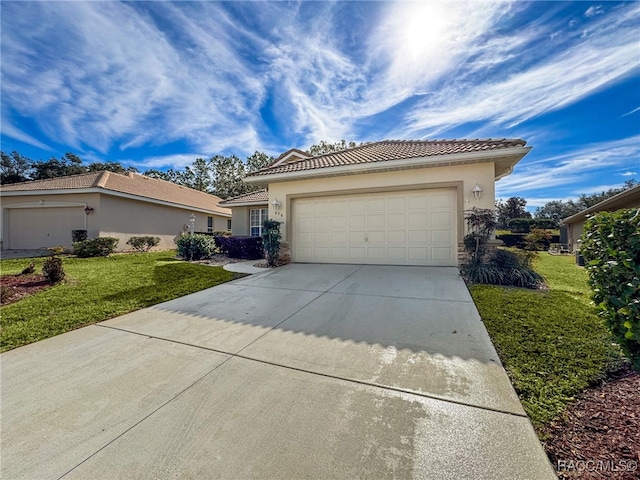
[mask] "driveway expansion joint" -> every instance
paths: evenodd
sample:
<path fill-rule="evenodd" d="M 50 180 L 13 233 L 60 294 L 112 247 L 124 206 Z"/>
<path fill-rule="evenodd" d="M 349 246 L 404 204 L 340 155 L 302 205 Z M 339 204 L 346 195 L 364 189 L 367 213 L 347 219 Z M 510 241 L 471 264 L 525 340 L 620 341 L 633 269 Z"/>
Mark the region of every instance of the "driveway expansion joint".
<path fill-rule="evenodd" d="M 240 352 L 245 349 L 267 333 L 245 346 L 236 353 L 221 350 L 209 347 L 174 340 L 162 337 L 153 336 L 106 325 L 96 325 L 102 327 L 116 330 L 153 339 L 187 346 L 229 356 L 223 362 L 207 373 L 174 397 L 176 398 L 190 388 L 198 383 L 207 376 L 232 359 L 237 358 L 254 362 L 273 366 L 289 370 L 361 385 L 406 394 L 486 411 L 514 416 L 522 418 L 528 418 L 525 413 L 518 413 L 491 407 L 474 404 L 456 400 L 436 395 L 423 393 L 392 386 L 371 382 L 322 373 L 297 367 L 290 366 L 255 358 L 241 354 Z M 165 403 L 166 406 L 173 398 Z M 284 320 L 277 325 L 283 324 Z"/>

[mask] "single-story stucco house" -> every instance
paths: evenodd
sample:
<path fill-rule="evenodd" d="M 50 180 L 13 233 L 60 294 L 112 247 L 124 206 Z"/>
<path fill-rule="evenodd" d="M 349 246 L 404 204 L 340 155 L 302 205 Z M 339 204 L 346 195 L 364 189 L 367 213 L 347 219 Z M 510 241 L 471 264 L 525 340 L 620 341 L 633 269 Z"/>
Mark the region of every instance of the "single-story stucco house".
<path fill-rule="evenodd" d="M 338 152 L 316 156 L 294 149 L 285 152 L 268 167 L 246 175 L 245 182 L 264 188 L 264 190 L 225 201 L 221 204 L 232 209 L 234 218 L 232 231 L 234 235 L 258 235 L 260 221 L 265 217 L 280 221 L 283 240 L 289 244 L 292 262 L 457 266 L 465 232 L 464 212 L 473 207 L 493 209 L 495 205 L 495 181 L 511 173 L 514 167 L 530 150 L 525 141 L 518 139 L 487 139 L 481 140 L 402 141 L 384 141 L 366 144 Z"/>
<path fill-rule="evenodd" d="M 118 251 L 128 249 L 126 242 L 133 236 L 156 236 L 161 238 L 159 249 L 175 248 L 174 237 L 189 228 L 191 214 L 195 216 L 195 231 L 208 232 L 229 230 L 231 226 L 231 210 L 218 206 L 221 199 L 216 196 L 165 181 L 130 172 L 122 174 L 105 171 L 0 186 L 1 212 L 1 240 L 3 249 L 35 249 L 57 246 L 71 247 L 71 230 L 86 229 L 89 238 L 109 236 L 119 238 Z"/>
<path fill-rule="evenodd" d="M 578 213 L 564 219 L 561 223 L 567 227 L 567 239 L 570 251 L 576 251 L 579 247 L 579 241 L 584 229 L 584 224 L 587 218 L 596 213 L 604 211 L 613 211 L 621 209 L 640 207 L 640 185 L 638 185 L 602 201 Z"/>

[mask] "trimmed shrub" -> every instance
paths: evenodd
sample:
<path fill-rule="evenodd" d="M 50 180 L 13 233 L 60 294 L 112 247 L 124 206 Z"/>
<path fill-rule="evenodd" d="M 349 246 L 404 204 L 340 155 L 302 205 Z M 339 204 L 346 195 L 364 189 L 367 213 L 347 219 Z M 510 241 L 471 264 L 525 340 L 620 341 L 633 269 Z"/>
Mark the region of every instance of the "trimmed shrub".
<path fill-rule="evenodd" d="M 273 267 L 276 266 L 280 249 L 280 242 L 281 238 L 280 227 L 281 222 L 274 220 L 263 220 L 263 233 L 262 238 L 268 264 Z"/>
<path fill-rule="evenodd" d="M 535 228 L 548 230 L 559 229 L 559 224 L 557 220 L 550 219 L 546 218 L 536 218 L 531 220 L 530 224 L 531 228 Z"/>
<path fill-rule="evenodd" d="M 62 258 L 55 256 L 47 258 L 43 264 L 42 270 L 45 277 L 51 284 L 60 283 L 65 277 L 65 273 L 63 267 L 63 262 Z"/>
<path fill-rule="evenodd" d="M 156 246 L 160 243 L 160 238 L 151 236 L 143 236 L 139 237 L 132 237 L 125 243 L 131 246 L 135 250 L 139 252 L 148 252 L 152 248 Z"/>
<path fill-rule="evenodd" d="M 496 239 L 501 240 L 504 244 L 504 246 L 509 247 L 524 248 L 525 244 L 526 244 L 525 239 L 526 234 L 520 234 L 513 233 L 509 234 L 504 234 L 496 235 Z"/>
<path fill-rule="evenodd" d="M 82 258 L 97 257 L 101 256 L 105 257 L 114 252 L 119 240 L 113 237 L 98 237 L 95 238 L 73 243 L 73 253 L 77 256 Z"/>
<path fill-rule="evenodd" d="M 215 252 L 214 236 L 199 234 L 181 236 L 176 242 L 178 254 L 185 260 L 193 261 L 211 257 Z"/>
<path fill-rule="evenodd" d="M 215 244 L 219 251 L 227 255 L 232 258 L 249 259 L 259 259 L 264 258 L 263 242 L 261 237 L 246 237 L 232 236 L 228 237 L 224 236 L 217 236 L 215 239 Z"/>
<path fill-rule="evenodd" d="M 615 212 L 599 212 L 585 222 L 580 251 L 586 262 L 586 268 L 589 275 L 589 282 L 594 292 L 593 298 L 598 310 L 598 314 L 603 317 L 614 338 L 620 345 L 624 352 L 631 360 L 636 370 L 640 371 L 640 208 L 619 210 Z"/>
<path fill-rule="evenodd" d="M 88 236 L 87 234 L 87 230 L 82 229 L 80 230 L 72 230 L 71 233 L 72 241 L 73 243 L 87 240 Z"/>
<path fill-rule="evenodd" d="M 515 233 L 529 233 L 530 231 L 532 219 L 526 218 L 513 218 L 515 219 L 510 219 L 507 223 L 508 228 Z"/>
<path fill-rule="evenodd" d="M 530 233 L 525 236 L 525 249 L 528 250 L 535 251 L 548 250 L 549 246 L 551 242 L 552 234 L 548 230 L 544 230 L 536 228 L 532 228 Z"/>

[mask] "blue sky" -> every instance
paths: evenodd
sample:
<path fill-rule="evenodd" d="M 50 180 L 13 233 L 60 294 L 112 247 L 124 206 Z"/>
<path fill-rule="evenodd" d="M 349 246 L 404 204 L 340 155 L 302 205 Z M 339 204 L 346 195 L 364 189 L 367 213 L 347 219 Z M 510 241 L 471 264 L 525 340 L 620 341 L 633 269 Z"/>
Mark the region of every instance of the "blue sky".
<path fill-rule="evenodd" d="M 16 150 L 36 160 L 72 152 L 89 161 L 116 161 L 139 168 L 183 168 L 198 157 L 235 154 L 243 158 L 257 150 L 276 156 L 292 147 L 305 149 L 321 140 L 375 141 L 384 139 L 523 138 L 533 148 L 512 174 L 497 183 L 497 197 L 524 196 L 531 207 L 617 186 L 629 179 L 640 179 L 640 2 L 467 2 L 21 2 L 3 1 L 1 5 L 2 151 Z"/>

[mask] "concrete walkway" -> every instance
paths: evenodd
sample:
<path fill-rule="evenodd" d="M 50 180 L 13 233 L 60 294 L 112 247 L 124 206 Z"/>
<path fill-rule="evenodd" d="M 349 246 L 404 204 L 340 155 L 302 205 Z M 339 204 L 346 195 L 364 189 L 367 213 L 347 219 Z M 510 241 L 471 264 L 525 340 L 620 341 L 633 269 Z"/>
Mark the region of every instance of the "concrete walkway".
<path fill-rule="evenodd" d="M 207 478 L 278 478 L 557 479 L 511 385 L 468 293 L 455 268 L 439 268 L 293 264 L 245 278 L 2 354 L 2 457 L 0 477 L 52 479 Z"/>
<path fill-rule="evenodd" d="M 238 273 L 255 274 L 259 273 L 263 273 L 269 269 L 256 267 L 254 265 L 260 261 L 258 260 L 249 260 L 249 261 L 230 263 L 223 266 L 225 270 Z"/>

